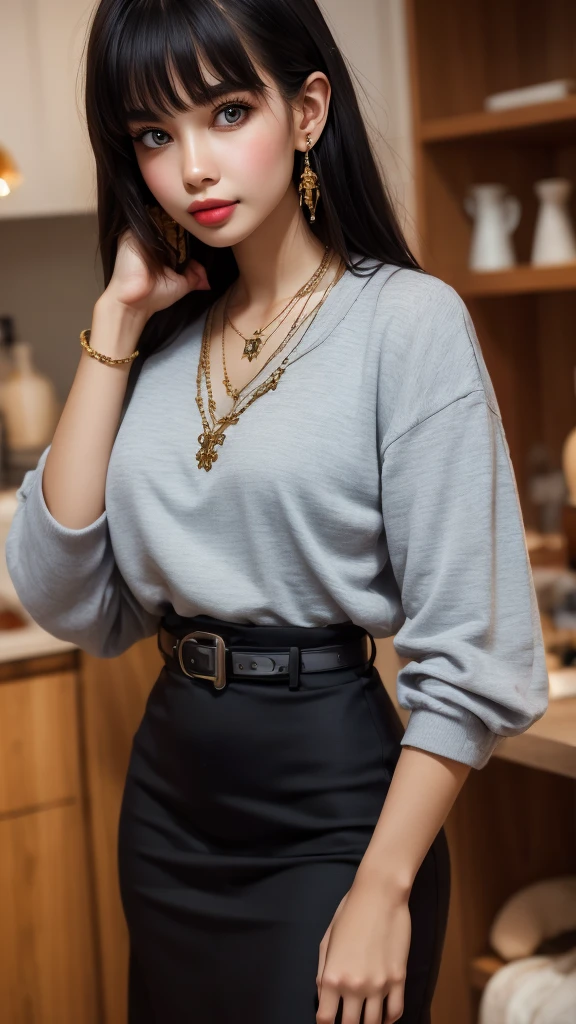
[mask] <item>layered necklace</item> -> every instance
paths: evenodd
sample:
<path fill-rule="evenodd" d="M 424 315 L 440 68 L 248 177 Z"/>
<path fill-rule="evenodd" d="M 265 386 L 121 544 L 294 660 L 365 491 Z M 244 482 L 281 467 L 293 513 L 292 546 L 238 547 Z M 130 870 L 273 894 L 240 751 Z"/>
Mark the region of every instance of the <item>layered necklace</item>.
<path fill-rule="evenodd" d="M 232 295 L 232 291 L 228 294 L 223 315 L 223 328 L 227 324 L 245 341 L 242 358 L 247 358 L 250 362 L 259 355 L 262 348 L 268 339 L 287 317 L 300 298 L 314 290 L 317 283 L 324 276 L 333 255 L 328 246 L 325 246 L 325 252 L 321 263 L 310 279 L 305 283 L 289 301 L 285 307 L 264 327 L 256 329 L 251 336 L 246 337 L 238 330 L 227 315 L 227 308 Z M 282 314 L 286 314 L 280 322 L 267 338 L 263 337 L 264 331 L 274 323 Z"/>
<path fill-rule="evenodd" d="M 263 383 L 256 387 L 243 398 L 244 404 L 239 406 L 241 393 L 249 384 L 239 390 L 233 388 L 227 373 L 225 360 L 224 335 L 226 323 L 231 323 L 225 314 L 226 301 L 222 321 L 222 356 L 224 377 L 223 381 L 228 395 L 233 399 L 233 406 L 229 413 L 217 419 L 215 402 L 212 394 L 209 353 L 214 311 L 214 304 L 208 309 L 204 327 L 197 376 L 197 394 L 196 399 L 204 430 L 198 437 L 200 447 L 196 454 L 198 468 L 209 471 L 218 457 L 216 446 L 222 446 L 225 439 L 225 431 L 229 426 L 237 423 L 241 414 L 255 401 L 270 390 L 275 390 L 292 354 L 306 335 L 306 330 L 291 351 Z M 263 338 L 263 332 L 283 314 L 283 318 L 275 329 L 286 319 L 298 299 L 308 294 L 307 299 L 284 339 L 271 354 L 256 375 L 282 350 L 304 322 L 310 319 L 310 324 L 332 289 L 344 272 L 345 266 L 341 261 L 337 273 L 313 309 L 304 313 L 315 286 L 326 274 L 334 254 L 326 245 L 322 262 L 312 276 L 272 321 L 246 338 L 233 328 L 245 341 L 243 356 L 252 361 L 259 353 L 270 336 Z M 206 416 L 202 396 L 202 375 L 205 377 L 211 426 Z"/>

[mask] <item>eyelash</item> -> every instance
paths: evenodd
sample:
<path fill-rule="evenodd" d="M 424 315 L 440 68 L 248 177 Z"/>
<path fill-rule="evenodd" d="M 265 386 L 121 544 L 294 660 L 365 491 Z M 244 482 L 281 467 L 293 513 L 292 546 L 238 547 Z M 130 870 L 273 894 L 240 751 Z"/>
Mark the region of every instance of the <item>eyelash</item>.
<path fill-rule="evenodd" d="M 214 116 L 216 116 L 222 111 L 232 107 L 236 107 L 248 111 L 252 111 L 254 106 L 239 99 L 234 99 L 229 101 L 214 110 Z M 136 142 L 141 142 L 146 135 L 153 130 L 162 134 L 169 135 L 169 133 L 154 126 L 146 126 L 135 135 L 130 134 L 130 138 Z M 148 147 L 149 148 L 164 148 L 164 145 Z M 244 122 L 247 118 L 242 121 L 237 122 L 238 125 Z M 228 126 L 235 129 L 236 124 Z"/>

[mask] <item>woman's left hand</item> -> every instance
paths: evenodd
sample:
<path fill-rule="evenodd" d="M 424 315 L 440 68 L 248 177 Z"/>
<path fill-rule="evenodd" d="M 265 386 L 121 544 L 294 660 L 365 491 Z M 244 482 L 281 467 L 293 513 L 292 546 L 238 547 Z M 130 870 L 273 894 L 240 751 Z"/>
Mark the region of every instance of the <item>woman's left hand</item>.
<path fill-rule="evenodd" d="M 402 1016 L 404 1003 L 404 988 L 411 935 L 411 921 L 407 895 L 387 890 L 384 884 L 373 883 L 357 875 L 355 882 L 342 899 L 320 944 L 317 982 L 319 1005 L 316 1017 L 317 1024 L 334 1024 L 341 996 L 343 1000 L 342 1024 L 359 1024 L 363 1004 L 366 999 L 363 1024 L 392 1024 Z M 387 997 L 386 1014 L 383 1018 L 383 1001 Z"/>

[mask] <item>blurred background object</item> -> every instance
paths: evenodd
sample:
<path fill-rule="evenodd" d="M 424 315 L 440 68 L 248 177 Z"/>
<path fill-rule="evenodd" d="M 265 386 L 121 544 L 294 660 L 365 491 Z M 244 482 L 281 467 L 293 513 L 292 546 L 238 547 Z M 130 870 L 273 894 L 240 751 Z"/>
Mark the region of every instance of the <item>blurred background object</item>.
<path fill-rule="evenodd" d="M 558 80 L 535 84 L 515 89 L 510 89 L 484 97 L 484 109 L 493 111 L 511 109 L 522 106 L 530 106 L 538 103 L 555 101 L 564 99 L 571 93 L 576 92 L 576 81 L 572 79 L 558 79 Z"/>
<path fill-rule="evenodd" d="M 541 204 L 538 211 L 531 254 L 531 263 L 536 266 L 543 266 L 574 262 L 576 258 L 576 242 L 568 205 L 573 183 L 567 178 L 551 178 L 538 181 L 533 186 Z"/>
<path fill-rule="evenodd" d="M 464 200 L 465 209 L 474 222 L 469 260 L 469 268 L 476 271 L 505 269 L 512 266 L 517 262 L 511 238 L 519 223 L 521 214 L 521 205 L 516 197 L 506 193 L 506 186 L 498 183 L 472 185 L 469 188 L 469 193 Z"/>
<path fill-rule="evenodd" d="M 2 419 L 3 454 L 2 471 L 5 485 L 19 484 L 25 471 L 35 467 L 43 450 L 50 442 L 61 412 L 61 404 L 57 398 L 55 385 L 49 376 L 40 373 L 34 368 L 31 342 L 16 337 L 13 317 L 0 317 L 0 412 Z"/>
<path fill-rule="evenodd" d="M 17 167 L 15 162 L 7 150 L 0 145 L 0 198 L 7 196 L 22 183 L 23 177 Z"/>

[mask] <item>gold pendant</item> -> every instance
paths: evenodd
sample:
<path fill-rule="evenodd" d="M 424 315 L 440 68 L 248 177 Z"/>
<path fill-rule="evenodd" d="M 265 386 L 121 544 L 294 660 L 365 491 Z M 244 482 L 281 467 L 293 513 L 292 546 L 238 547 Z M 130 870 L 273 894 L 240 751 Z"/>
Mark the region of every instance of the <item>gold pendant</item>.
<path fill-rule="evenodd" d="M 203 468 L 208 472 L 212 467 L 213 462 L 217 460 L 218 455 L 215 451 L 215 444 L 222 445 L 225 438 L 225 434 L 218 434 L 208 431 L 206 431 L 197 437 L 201 446 L 196 455 L 199 469 Z"/>
<path fill-rule="evenodd" d="M 262 331 L 259 329 L 254 332 L 252 337 L 245 339 L 245 344 L 242 358 L 247 357 L 250 362 L 256 357 L 257 357 L 264 341 L 262 335 Z"/>
<path fill-rule="evenodd" d="M 212 464 L 217 460 L 218 454 L 215 450 L 216 445 L 222 446 L 225 439 L 224 429 L 231 424 L 237 423 L 239 418 L 237 415 L 231 414 L 225 417 L 216 429 L 212 431 L 208 429 L 198 436 L 198 440 L 201 446 L 196 455 L 199 469 L 204 468 L 207 472 L 212 468 Z"/>

